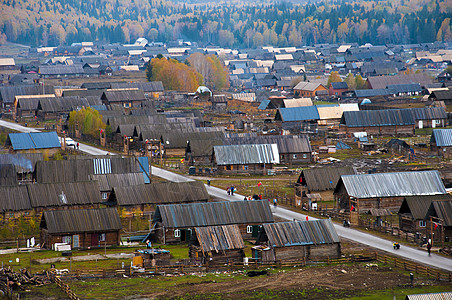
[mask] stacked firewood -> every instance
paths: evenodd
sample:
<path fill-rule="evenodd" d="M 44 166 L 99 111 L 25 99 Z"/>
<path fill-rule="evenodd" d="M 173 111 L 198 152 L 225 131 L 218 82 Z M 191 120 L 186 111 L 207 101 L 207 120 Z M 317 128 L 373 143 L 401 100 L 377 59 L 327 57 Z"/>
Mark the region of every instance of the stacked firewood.
<path fill-rule="evenodd" d="M 39 286 L 52 283 L 47 274 L 38 274 L 32 275 L 27 269 L 22 269 L 18 272 L 13 271 L 9 266 L 5 268 L 0 268 L 0 289 L 4 294 L 9 294 L 13 291 L 18 289 L 22 289 L 22 285 L 30 285 Z"/>

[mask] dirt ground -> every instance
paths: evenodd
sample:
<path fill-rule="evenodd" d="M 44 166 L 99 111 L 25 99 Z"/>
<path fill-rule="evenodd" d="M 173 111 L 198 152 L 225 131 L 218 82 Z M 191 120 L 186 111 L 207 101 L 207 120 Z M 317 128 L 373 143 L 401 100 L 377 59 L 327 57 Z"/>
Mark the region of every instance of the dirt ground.
<path fill-rule="evenodd" d="M 223 299 L 241 299 L 268 298 L 270 292 L 277 299 L 329 299 L 346 298 L 358 295 L 366 291 L 389 289 L 395 287 L 410 286 L 410 279 L 408 275 L 392 271 L 390 267 L 383 267 L 370 263 L 368 264 L 344 265 L 339 266 L 305 267 L 295 268 L 291 270 L 283 270 L 279 272 L 241 280 L 233 280 L 225 282 L 216 282 L 212 280 L 207 280 L 199 284 L 180 286 L 170 291 L 150 293 L 141 296 L 152 299 L 176 299 L 182 297 L 186 299 L 210 299 L 219 296 Z M 414 286 L 430 285 L 428 280 L 415 279 Z"/>

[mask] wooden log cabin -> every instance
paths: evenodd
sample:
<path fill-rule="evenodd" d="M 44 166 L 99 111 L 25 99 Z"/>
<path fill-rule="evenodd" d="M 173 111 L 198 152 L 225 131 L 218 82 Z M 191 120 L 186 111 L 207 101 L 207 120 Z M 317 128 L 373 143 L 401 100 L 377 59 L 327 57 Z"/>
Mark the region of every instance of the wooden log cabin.
<path fill-rule="evenodd" d="M 334 195 L 338 209 L 344 209 L 351 212 L 352 223 L 357 222 L 358 213 L 363 213 L 372 208 L 383 208 L 390 209 L 393 213 L 398 211 L 405 197 L 414 196 L 420 196 L 443 195 L 447 193 L 438 171 L 401 172 L 351 175 L 342 175 L 334 191 Z"/>
<path fill-rule="evenodd" d="M 44 211 L 42 217 L 40 225 L 40 240 L 42 248 L 51 249 L 55 243 L 67 243 L 73 248 L 83 248 L 81 249 L 96 247 L 116 246 L 120 244 L 120 231 L 122 227 L 119 215 L 115 208 L 101 208 L 99 209 L 54 210 L 52 211 Z"/>
<path fill-rule="evenodd" d="M 268 201 L 227 201 L 225 202 L 217 202 L 184 204 L 158 205 L 153 218 L 153 232 L 152 239 L 158 241 L 165 243 L 177 243 L 190 241 L 196 227 L 203 227 L 225 225 L 237 225 L 243 238 L 248 239 L 256 238 L 261 224 L 274 222 Z"/>
<path fill-rule="evenodd" d="M 267 224 L 263 224 L 257 240 L 259 246 L 253 247 L 252 251 L 253 255 L 253 259 L 264 262 L 304 260 L 312 260 L 322 258 L 336 258 L 340 257 L 341 253 L 340 239 L 330 219 L 325 219 L 321 220 L 288 222 L 283 222 Z"/>

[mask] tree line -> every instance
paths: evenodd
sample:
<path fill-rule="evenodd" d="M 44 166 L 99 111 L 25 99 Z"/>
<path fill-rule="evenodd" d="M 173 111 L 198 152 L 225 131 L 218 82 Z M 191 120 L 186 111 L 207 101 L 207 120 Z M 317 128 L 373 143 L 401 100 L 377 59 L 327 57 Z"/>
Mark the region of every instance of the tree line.
<path fill-rule="evenodd" d="M 367 42 L 375 44 L 398 43 L 396 44 L 442 41 L 452 41 L 451 24 L 451 8 L 448 0 L 431 0 L 426 2 L 417 0 L 366 1 L 356 2 L 331 2 L 327 1 L 300 5 L 284 2 L 269 4 L 260 4 L 245 2 L 240 5 L 234 4 L 187 4 L 156 0 L 98 0 L 90 1 L 68 0 L 1 0 L 3 13 L 0 22 L 0 42 L 8 41 L 32 45 L 56 46 L 76 42 L 97 40 L 110 43 L 116 42 L 123 43 L 133 42 L 137 37 L 145 37 L 152 41 L 167 42 L 182 38 L 205 44 L 212 44 L 227 47 L 249 48 L 270 45 L 282 47 L 311 45 L 321 43 L 345 43 L 356 42 L 362 44 Z"/>

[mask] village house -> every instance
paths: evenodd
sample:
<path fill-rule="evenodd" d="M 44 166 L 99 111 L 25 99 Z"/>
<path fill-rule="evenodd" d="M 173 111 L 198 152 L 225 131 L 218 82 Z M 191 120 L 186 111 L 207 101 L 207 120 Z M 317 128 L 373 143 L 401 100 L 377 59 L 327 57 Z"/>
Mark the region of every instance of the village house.
<path fill-rule="evenodd" d="M 9 146 L 11 152 L 16 152 L 18 151 L 23 152 L 39 150 L 44 149 L 52 149 L 51 153 L 57 151 L 61 146 L 58 136 L 55 132 L 31 132 L 27 133 L 9 133 L 6 142 L 6 146 Z"/>
<path fill-rule="evenodd" d="M 111 193 L 115 187 L 131 187 L 139 185 L 144 185 L 145 181 L 142 172 L 135 172 L 137 173 L 114 174 L 90 174 L 90 180 L 97 181 L 99 185 L 102 200 L 106 202 L 109 198 Z"/>
<path fill-rule="evenodd" d="M 340 97 L 344 91 L 345 92 L 348 91 L 348 86 L 346 82 L 332 82 L 329 88 L 329 95 L 332 96 L 338 96 Z"/>
<path fill-rule="evenodd" d="M 323 167 L 321 168 L 311 168 L 302 170 L 295 185 L 295 202 L 298 207 L 304 206 L 308 209 L 312 209 L 313 199 L 319 199 L 325 201 L 330 201 L 334 200 L 333 191 L 342 175 L 351 175 L 356 173 L 352 167 Z M 313 194 L 318 194 L 318 196 L 314 196 Z"/>
<path fill-rule="evenodd" d="M 264 263 L 268 263 L 278 261 L 284 262 L 302 260 L 312 260 L 324 258 L 339 258 L 341 254 L 341 249 L 340 240 L 330 218 L 322 220 L 283 222 L 263 224 L 257 239 L 257 243 L 262 245 L 260 246 L 252 247 L 253 257 Z"/>
<path fill-rule="evenodd" d="M 305 128 L 317 128 L 317 122 L 320 118 L 319 113 L 317 107 L 313 106 L 300 106 L 302 107 L 281 108 L 277 110 L 275 117 L 275 123 L 280 124 L 283 129 L 291 129 L 296 131 L 300 131 Z"/>
<path fill-rule="evenodd" d="M 342 175 L 334 191 L 334 195 L 338 209 L 343 209 L 350 210 L 352 216 L 357 218 L 357 214 L 364 212 L 372 208 L 385 208 L 395 212 L 399 210 L 404 198 L 410 196 L 422 196 L 441 195 L 446 194 L 445 188 L 440 176 L 439 171 L 429 171 L 382 173 L 351 175 Z M 358 221 L 353 218 L 353 222 Z"/>
<path fill-rule="evenodd" d="M 256 201 L 233 201 L 185 204 L 158 205 L 154 214 L 152 224 L 153 222 L 153 239 L 165 243 L 174 243 L 187 242 L 191 240 L 193 232 L 196 227 L 204 227 L 226 225 L 238 225 L 241 234 L 244 239 L 256 238 L 259 231 L 259 226 L 265 223 L 270 223 L 275 222 L 267 200 L 258 200 Z"/>
<path fill-rule="evenodd" d="M 399 229 L 413 233 L 418 232 L 422 234 L 426 236 L 430 229 L 427 225 L 429 222 L 429 217 L 433 212 L 428 213 L 433 201 L 439 201 L 452 200 L 452 196 L 448 194 L 443 195 L 421 196 L 405 197 L 402 203 L 398 212 L 399 220 Z"/>
<path fill-rule="evenodd" d="M 215 266 L 229 264 L 237 264 L 242 262 L 245 255 L 244 251 L 245 245 L 238 225 L 226 225 L 202 227 L 196 227 L 194 231 L 195 235 L 195 241 L 189 248 L 189 257 L 203 264 L 207 264 L 210 266 Z"/>
<path fill-rule="evenodd" d="M 40 236 L 41 248 L 53 249 L 55 243 L 65 243 L 76 249 L 83 249 L 97 247 L 118 246 L 120 243 L 120 231 L 122 227 L 119 215 L 116 208 L 102 208 L 98 209 L 80 209 L 62 210 L 44 211 L 42 217 L 40 224 Z"/>
<path fill-rule="evenodd" d="M 301 81 L 293 88 L 295 96 L 307 97 L 311 97 L 328 95 L 328 90 L 323 84 L 314 82 L 309 82 Z"/>
<path fill-rule="evenodd" d="M 142 102 L 147 101 L 143 91 L 138 89 L 124 89 L 122 90 L 110 90 L 104 91 L 101 97 L 102 101 L 105 105 L 114 104 L 120 104 L 125 108 L 140 107 Z"/>
<path fill-rule="evenodd" d="M 246 144 L 244 145 L 233 145 L 213 146 L 212 162 L 212 166 L 217 168 L 219 173 L 244 173 L 263 174 L 267 174 L 267 170 L 272 169 L 274 164 L 280 164 L 278 148 L 276 144 Z"/>

